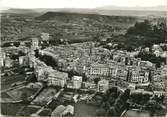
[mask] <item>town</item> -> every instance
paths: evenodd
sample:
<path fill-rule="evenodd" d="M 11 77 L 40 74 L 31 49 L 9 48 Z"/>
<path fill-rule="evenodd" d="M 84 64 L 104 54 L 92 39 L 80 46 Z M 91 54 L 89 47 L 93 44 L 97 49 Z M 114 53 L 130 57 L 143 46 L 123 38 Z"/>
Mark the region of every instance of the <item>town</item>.
<path fill-rule="evenodd" d="M 124 49 L 118 49 L 118 43 L 110 41 L 108 41 L 108 38 L 104 38 L 100 41 L 89 41 L 70 43 L 68 39 L 60 38 L 59 40 L 59 44 L 55 43 L 50 40 L 50 34 L 46 32 L 41 32 L 40 36 L 36 36 L 26 39 L 23 41 L 14 41 L 6 42 L 4 47 L 1 47 L 1 100 L 2 114 L 5 115 L 28 116 L 73 116 L 77 117 L 94 116 L 111 116 L 130 117 L 131 115 L 136 116 L 143 116 L 147 117 L 154 116 L 166 116 L 167 110 L 167 96 L 166 92 L 167 84 L 167 50 L 163 50 L 167 45 L 167 40 L 159 44 L 154 44 L 150 47 L 140 48 L 142 47 L 135 48 L 134 50 L 128 51 Z M 141 53 L 152 54 L 162 59 L 162 63 L 150 62 L 154 60 L 143 60 Z"/>

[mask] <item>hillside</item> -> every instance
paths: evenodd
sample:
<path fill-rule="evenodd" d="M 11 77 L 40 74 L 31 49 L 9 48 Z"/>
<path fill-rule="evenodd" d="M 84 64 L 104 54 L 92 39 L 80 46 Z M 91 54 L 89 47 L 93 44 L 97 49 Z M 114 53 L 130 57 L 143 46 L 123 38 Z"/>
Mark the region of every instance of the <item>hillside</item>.
<path fill-rule="evenodd" d="M 122 16 L 110 16 L 94 14 L 87 14 L 81 13 L 83 14 L 75 13 L 55 12 L 48 12 L 43 14 L 36 17 L 24 14 L 13 14 L 7 13 L 2 15 L 2 41 L 15 40 L 22 39 L 20 38 L 32 37 L 38 35 L 40 35 L 41 32 L 45 32 L 50 34 L 51 35 L 50 39 L 55 39 L 66 38 L 71 40 L 72 39 L 87 39 L 102 38 L 113 35 L 114 34 L 124 34 L 126 31 L 126 29 L 133 25 L 139 19 L 138 17 Z"/>
<path fill-rule="evenodd" d="M 92 25 L 92 26 L 96 24 L 98 25 L 102 24 L 113 25 L 119 25 L 123 24 L 126 25 L 126 24 L 128 25 L 133 23 L 137 21 L 137 18 L 136 17 L 126 16 L 109 16 L 105 15 L 91 14 L 86 14 L 74 13 L 58 12 L 48 12 L 40 16 L 35 18 L 36 19 L 44 22 L 46 21 L 57 22 L 61 22 L 63 23 L 59 25 L 65 25 L 63 24 L 69 25 L 73 25 L 73 24 L 77 25 L 75 24 L 82 26 L 88 25 Z"/>

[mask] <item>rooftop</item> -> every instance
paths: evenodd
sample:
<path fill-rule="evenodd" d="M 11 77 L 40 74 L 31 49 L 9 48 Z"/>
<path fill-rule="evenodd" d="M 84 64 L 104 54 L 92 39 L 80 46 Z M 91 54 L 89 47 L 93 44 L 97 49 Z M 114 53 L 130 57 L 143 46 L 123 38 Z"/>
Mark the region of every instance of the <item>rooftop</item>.
<path fill-rule="evenodd" d="M 82 80 L 82 77 L 80 76 L 73 76 L 73 80 Z"/>
<path fill-rule="evenodd" d="M 99 84 L 109 84 L 109 81 L 107 80 L 102 80 L 97 83 Z"/>
<path fill-rule="evenodd" d="M 55 70 L 50 70 L 52 71 L 48 71 L 49 73 L 50 78 L 51 77 L 55 77 L 62 78 L 63 79 L 68 77 L 68 74 L 64 72 L 60 72 Z"/>

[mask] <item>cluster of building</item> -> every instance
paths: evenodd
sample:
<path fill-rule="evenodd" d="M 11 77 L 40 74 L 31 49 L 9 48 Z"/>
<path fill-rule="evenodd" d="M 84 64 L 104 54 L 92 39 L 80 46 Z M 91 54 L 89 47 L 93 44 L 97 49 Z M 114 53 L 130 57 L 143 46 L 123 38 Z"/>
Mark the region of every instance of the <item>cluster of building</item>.
<path fill-rule="evenodd" d="M 155 44 L 150 48 L 147 47 L 142 50 L 140 47 L 140 51 L 151 54 L 153 54 L 157 57 L 160 57 L 165 59 L 164 63 L 165 62 L 167 62 L 167 43 L 165 42 L 166 43 Z"/>
<path fill-rule="evenodd" d="M 112 78 L 121 79 L 125 81 L 136 83 L 145 83 L 149 82 L 150 79 L 152 74 L 155 69 L 155 65 L 152 63 L 148 61 L 141 61 L 140 59 L 132 57 L 125 52 L 123 51 L 110 51 L 106 49 L 99 47 L 94 47 L 93 43 L 83 43 L 81 44 L 74 44 L 66 46 L 50 47 L 40 51 L 40 52 L 43 56 L 45 54 L 51 56 L 57 61 L 59 69 L 61 69 L 61 71 L 64 71 L 73 70 L 77 72 L 81 75 L 85 73 L 91 78 L 99 77 L 102 78 Z"/>
<path fill-rule="evenodd" d="M 15 47 L 1 48 L 0 53 L 1 53 L 0 56 L 1 60 L 0 58 L 1 63 L 1 67 L 5 67 L 9 68 L 13 66 L 13 64 L 14 60 L 10 58 L 12 57 L 10 56 L 14 56 L 18 55 L 19 52 L 26 54 L 28 53 L 29 49 L 29 48 L 21 46 L 19 47 Z"/>
<path fill-rule="evenodd" d="M 32 38 L 31 44 L 31 48 L 27 49 L 28 48 L 22 49 L 26 55 L 24 56 L 19 56 L 19 64 L 23 66 L 28 66 L 34 68 L 34 72 L 39 82 L 45 82 L 49 85 L 73 88 L 78 89 L 84 85 L 87 87 L 94 87 L 101 91 L 103 85 L 105 90 L 109 87 L 110 82 L 112 79 L 119 80 L 129 83 L 136 84 L 148 84 L 154 80 L 158 75 L 156 75 L 157 70 L 154 64 L 148 61 L 143 61 L 139 58 L 134 58 L 134 52 L 130 52 L 117 50 L 109 50 L 99 46 L 97 48 L 96 43 L 92 42 L 77 43 L 64 45 L 55 46 L 51 46 L 44 49 L 39 49 L 41 48 L 40 43 L 43 43 L 45 40 L 48 44 L 49 34 L 42 33 L 40 40 L 37 38 Z M 41 56 L 45 55 L 50 56 L 56 61 L 58 66 L 57 70 L 49 66 L 45 63 L 34 56 L 34 50 L 36 50 L 38 49 Z M 3 64 L 7 67 L 10 67 L 10 63 L 12 63 L 12 59 L 11 61 L 6 58 L 5 54 L 1 54 L 3 62 L 0 63 Z M 74 71 L 79 75 L 74 77 L 69 82 L 68 73 L 66 73 L 70 71 Z M 95 86 L 93 82 L 95 78 L 99 78 L 100 80 L 97 87 Z M 87 82 L 83 82 L 82 74 L 85 74 L 88 80 Z M 164 66 L 163 70 L 159 70 L 161 71 L 160 75 L 165 74 L 166 72 L 166 67 Z M 153 48 L 156 49 L 156 46 Z"/>
<path fill-rule="evenodd" d="M 35 73 L 38 80 L 38 81 L 45 82 L 49 85 L 65 87 L 66 86 L 70 88 L 74 88 L 78 89 L 82 87 L 82 83 L 83 84 L 88 87 L 94 87 L 98 88 L 99 91 L 101 91 L 103 85 L 104 86 L 104 90 L 108 89 L 110 80 L 114 79 L 118 79 L 129 83 L 140 84 L 150 84 L 148 83 L 152 81 L 152 78 L 154 78 L 156 69 L 154 64 L 148 61 L 143 61 L 139 58 L 135 58 L 132 54 L 125 51 L 114 50 L 110 51 L 106 49 L 99 47 L 95 47 L 95 44 L 92 42 L 87 42 L 85 43 L 80 43 L 68 45 L 53 46 L 42 50 L 40 48 L 39 53 L 41 55 L 47 55 L 52 57 L 58 64 L 58 69 L 62 71 L 61 72 L 52 68 L 52 67 L 47 66 L 45 63 L 34 57 L 34 55 L 32 54 L 28 56 L 21 56 L 19 59 L 20 64 L 26 64 L 28 63 L 24 61 L 29 61 L 30 66 L 35 68 Z M 72 70 L 75 71 L 81 76 L 74 76 L 69 83 L 68 73 L 67 72 Z M 96 78 L 100 78 L 100 80 L 97 87 L 96 87 L 93 82 L 92 84 L 91 81 Z M 87 82 L 83 82 L 82 76 L 83 72 L 87 76 L 89 81 Z M 39 49 L 39 48 L 38 44 L 37 39 L 32 46 L 36 48 L 33 49 Z"/>

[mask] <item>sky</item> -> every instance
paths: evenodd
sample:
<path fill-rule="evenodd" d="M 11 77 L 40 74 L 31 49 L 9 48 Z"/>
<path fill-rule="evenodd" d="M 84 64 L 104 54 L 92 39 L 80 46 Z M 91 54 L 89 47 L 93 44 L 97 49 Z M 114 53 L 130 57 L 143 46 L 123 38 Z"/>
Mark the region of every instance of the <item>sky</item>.
<path fill-rule="evenodd" d="M 167 5 L 167 0 L 0 0 L 0 5 L 1 9 L 10 8 L 94 8 L 98 7 L 111 5 L 118 6 L 133 7 L 138 6 L 145 7 L 156 6 L 163 5 Z"/>

